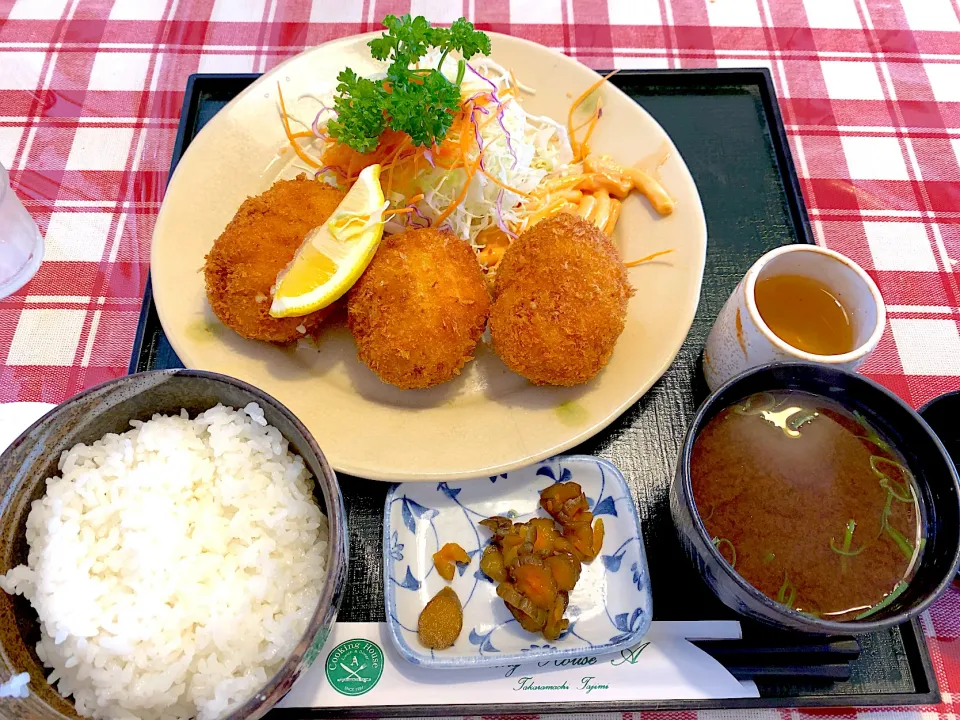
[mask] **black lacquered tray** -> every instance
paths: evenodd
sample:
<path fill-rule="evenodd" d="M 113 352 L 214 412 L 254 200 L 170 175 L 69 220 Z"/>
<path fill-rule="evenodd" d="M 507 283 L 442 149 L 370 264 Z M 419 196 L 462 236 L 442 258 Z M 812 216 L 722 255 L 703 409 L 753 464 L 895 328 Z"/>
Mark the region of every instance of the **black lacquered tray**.
<path fill-rule="evenodd" d="M 688 71 L 626 71 L 611 80 L 650 112 L 670 135 L 693 174 L 701 196 L 708 227 L 707 259 L 699 308 L 692 328 L 673 366 L 649 392 L 610 427 L 571 452 L 600 455 L 614 462 L 625 474 L 641 514 L 651 576 L 656 620 L 728 619 L 735 616 L 714 597 L 682 554 L 670 517 L 667 494 L 685 427 L 707 392 L 698 361 L 711 324 L 734 286 L 753 262 L 766 251 L 788 243 L 812 242 L 809 224 L 770 77 L 766 70 L 692 70 Z M 571 713 L 728 707 L 911 705 L 938 703 L 939 693 L 920 625 L 915 621 L 890 631 L 861 636 L 859 657 L 848 644 L 814 643 L 799 636 L 774 636 L 766 629 L 744 621 L 744 636 L 750 643 L 778 647 L 807 642 L 806 657 L 782 655 L 779 664 L 797 662 L 795 677 L 765 676 L 763 659 L 754 653 L 744 660 L 734 647 L 719 648 L 718 658 L 727 664 L 751 665 L 761 698 L 719 701 L 599 702 L 571 707 L 561 704 L 478 706 L 359 707 L 353 710 L 275 711 L 269 717 L 439 715 L 517 713 Z M 346 621 L 384 621 L 381 532 L 387 484 L 341 475 L 350 533 L 350 571 L 339 620 Z M 171 170 L 196 134 L 213 115 L 258 76 L 254 75 L 193 75 L 188 83 Z M 131 372 L 182 366 L 162 332 L 148 283 L 130 367 Z M 819 669 L 809 659 L 814 652 L 826 653 Z M 803 679 L 802 674 L 818 676 L 816 680 Z"/>

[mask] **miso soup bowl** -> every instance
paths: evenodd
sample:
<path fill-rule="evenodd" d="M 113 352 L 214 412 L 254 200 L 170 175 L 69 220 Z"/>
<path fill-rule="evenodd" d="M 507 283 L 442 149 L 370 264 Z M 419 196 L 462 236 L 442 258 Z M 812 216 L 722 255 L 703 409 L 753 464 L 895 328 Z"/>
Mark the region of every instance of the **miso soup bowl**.
<path fill-rule="evenodd" d="M 700 406 L 686 433 L 670 494 L 671 513 L 683 547 L 709 587 L 725 605 L 740 614 L 783 629 L 822 635 L 859 634 L 899 625 L 922 612 L 947 589 L 960 563 L 960 495 L 957 473 L 940 440 L 922 418 L 894 394 L 866 378 L 844 370 L 813 363 L 773 363 L 748 370 L 722 385 Z M 714 546 L 697 509 L 692 492 L 691 467 L 692 448 L 700 432 L 711 419 L 728 406 L 756 392 L 802 391 L 833 400 L 851 411 L 858 411 L 901 452 L 914 475 L 925 511 L 926 543 L 918 568 L 907 589 L 897 599 L 866 620 L 842 622 L 814 618 L 791 609 L 764 595 L 740 576 Z"/>

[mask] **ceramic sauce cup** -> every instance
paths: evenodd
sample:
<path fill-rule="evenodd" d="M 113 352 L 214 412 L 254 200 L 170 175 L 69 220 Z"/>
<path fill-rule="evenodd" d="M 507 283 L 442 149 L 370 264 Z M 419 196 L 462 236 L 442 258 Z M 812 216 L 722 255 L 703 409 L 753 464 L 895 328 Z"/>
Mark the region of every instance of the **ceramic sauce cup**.
<path fill-rule="evenodd" d="M 864 270 L 851 260 L 833 251 L 813 245 L 789 245 L 774 250 L 764 255 L 750 268 L 723 307 L 708 337 L 703 358 L 704 375 L 711 391 L 747 369 L 772 362 L 798 360 L 821 363 L 852 371 L 856 369 L 877 346 L 885 326 L 885 307 L 877 286 Z M 845 309 L 851 322 L 853 333 L 853 350 L 835 355 L 818 355 L 793 347 L 774 333 L 763 320 L 757 306 L 755 291 L 757 282 L 779 275 L 797 275 L 816 280 L 830 291 Z"/>

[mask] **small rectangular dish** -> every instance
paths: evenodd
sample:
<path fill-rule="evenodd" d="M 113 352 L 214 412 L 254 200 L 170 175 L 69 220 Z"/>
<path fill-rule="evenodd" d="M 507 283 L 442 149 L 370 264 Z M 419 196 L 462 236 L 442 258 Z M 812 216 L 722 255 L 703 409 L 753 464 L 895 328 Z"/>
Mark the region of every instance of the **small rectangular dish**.
<path fill-rule="evenodd" d="M 393 486 L 386 497 L 384 529 L 385 610 L 390 634 L 400 654 L 411 663 L 439 669 L 502 665 L 510 662 L 568 658 L 614 652 L 634 644 L 645 633 L 652 618 L 652 598 L 639 517 L 622 474 L 611 462 L 590 456 L 557 457 L 520 470 L 496 476 L 452 483 L 407 482 Z M 585 563 L 565 614 L 571 625 L 554 643 L 522 630 L 496 593 L 495 585 L 479 568 L 480 555 L 490 540 L 490 530 L 477 524 L 488 516 L 503 515 L 522 522 L 536 516 L 549 517 L 538 505 L 540 490 L 556 482 L 576 481 L 586 494 L 591 511 L 604 522 L 605 536 L 599 556 L 590 563 Z M 423 647 L 417 637 L 418 617 L 429 600 L 448 584 L 435 570 L 432 557 L 445 543 L 456 542 L 470 555 L 469 565 L 459 565 L 451 585 L 463 604 L 463 628 L 454 646 L 437 652 Z"/>

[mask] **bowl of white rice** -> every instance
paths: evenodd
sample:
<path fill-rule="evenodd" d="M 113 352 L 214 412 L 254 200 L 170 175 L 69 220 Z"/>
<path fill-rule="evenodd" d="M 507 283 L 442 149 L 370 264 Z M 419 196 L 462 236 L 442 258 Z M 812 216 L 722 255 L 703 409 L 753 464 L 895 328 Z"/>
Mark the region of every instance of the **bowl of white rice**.
<path fill-rule="evenodd" d="M 163 370 L 122 377 L 86 391 L 50 411 L 14 441 L 0 457 L 0 717 L 205 720 L 259 718 L 280 699 L 318 655 L 336 619 L 346 574 L 348 549 L 343 501 L 335 475 L 313 437 L 289 410 L 264 392 L 228 376 L 192 370 Z"/>

